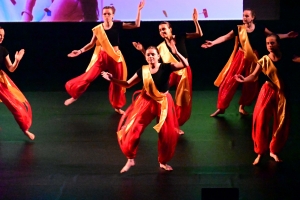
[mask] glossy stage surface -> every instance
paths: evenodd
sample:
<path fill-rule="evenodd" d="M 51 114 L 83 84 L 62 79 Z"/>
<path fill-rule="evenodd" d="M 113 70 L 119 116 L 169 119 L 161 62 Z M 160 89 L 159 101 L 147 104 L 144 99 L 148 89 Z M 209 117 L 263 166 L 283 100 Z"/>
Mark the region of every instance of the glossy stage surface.
<path fill-rule="evenodd" d="M 278 164 L 266 154 L 258 166 L 252 166 L 252 162 L 256 156 L 253 150 L 253 143 L 251 137 L 251 127 L 253 106 L 245 108 L 252 113 L 248 116 L 241 117 L 238 112 L 238 92 L 225 114 L 216 118 L 208 116 L 216 110 L 217 91 L 208 90 L 206 91 L 193 91 L 193 109 L 191 118 L 182 128 L 186 134 L 180 137 L 174 157 L 169 163 L 173 168 L 173 172 L 167 172 L 159 168 L 157 157 L 157 134 L 153 128 L 155 121 L 146 129 L 141 138 L 135 165 L 125 174 L 118 173 L 127 161 L 117 144 L 116 131 L 120 115 L 114 112 L 108 101 L 108 95 L 106 91 L 96 92 L 87 92 L 79 99 L 67 108 L 63 103 L 68 96 L 66 92 L 28 92 L 24 93 L 31 104 L 33 112 L 33 124 L 30 130 L 36 135 L 36 140 L 30 141 L 22 133 L 11 114 L 4 105 L 0 103 L 0 199 L 129 199 L 207 199 L 216 194 L 222 195 L 223 199 L 232 199 L 228 195 L 238 193 L 238 199 L 258 200 L 263 199 L 297 199 L 300 182 L 300 144 L 299 104 L 298 100 L 292 100 L 292 122 L 289 138 L 283 150 L 279 155 L 283 162 Z M 132 90 L 127 90 L 127 107 L 131 100 Z"/>

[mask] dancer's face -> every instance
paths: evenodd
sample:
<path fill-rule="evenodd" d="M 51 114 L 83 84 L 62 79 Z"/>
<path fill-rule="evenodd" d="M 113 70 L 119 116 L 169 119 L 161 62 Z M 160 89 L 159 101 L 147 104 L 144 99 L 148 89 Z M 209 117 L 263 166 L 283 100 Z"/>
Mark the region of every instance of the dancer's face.
<path fill-rule="evenodd" d="M 103 19 L 103 21 L 108 22 L 109 22 L 113 21 L 114 13 L 113 15 L 113 10 L 108 8 L 109 9 L 103 9 L 102 13 Z"/>
<path fill-rule="evenodd" d="M 0 45 L 4 39 L 4 35 L 5 35 L 4 29 L 0 29 Z"/>
<path fill-rule="evenodd" d="M 149 64 L 153 64 L 158 63 L 160 57 L 156 49 L 152 48 L 146 50 L 146 55 L 145 53 L 146 60 L 148 63 Z"/>
<path fill-rule="evenodd" d="M 253 14 L 252 14 L 251 10 L 244 10 L 243 13 L 243 23 L 246 24 L 253 22 L 254 18 Z"/>
<path fill-rule="evenodd" d="M 166 38 L 172 35 L 172 28 L 171 28 L 166 24 L 160 24 L 159 27 L 159 31 L 160 35 L 162 38 Z"/>
<path fill-rule="evenodd" d="M 275 36 L 270 36 L 266 38 L 266 45 L 267 49 L 271 54 L 271 52 L 275 52 L 279 50 L 279 45 L 277 41 Z"/>

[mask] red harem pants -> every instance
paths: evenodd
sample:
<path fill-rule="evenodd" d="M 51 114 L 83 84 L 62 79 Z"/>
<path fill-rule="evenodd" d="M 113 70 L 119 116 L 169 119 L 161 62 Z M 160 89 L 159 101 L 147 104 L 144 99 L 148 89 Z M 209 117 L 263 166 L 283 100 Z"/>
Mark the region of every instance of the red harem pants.
<path fill-rule="evenodd" d="M 65 87 L 67 91 L 74 99 L 78 99 L 86 90 L 90 83 L 96 79 L 100 75 L 101 71 L 107 71 L 112 74 L 114 78 L 122 80 L 123 78 L 123 67 L 121 62 L 117 62 L 112 58 L 104 51 L 99 51 L 98 59 L 92 67 L 88 71 L 77 77 L 72 79 L 66 83 Z M 109 100 L 113 108 L 120 108 L 124 106 L 126 102 L 125 92 L 124 92 L 123 88 L 116 84 L 110 81 L 109 90 Z"/>
<path fill-rule="evenodd" d="M 233 60 L 231 64 L 228 72 L 226 76 L 222 82 L 219 88 L 217 107 L 219 109 L 225 110 L 229 105 L 234 95 L 239 84 L 240 83 L 236 81 L 234 76 L 237 74 L 241 74 L 245 76 L 245 77 L 251 74 L 250 73 L 251 61 L 244 59 L 244 53 L 242 50 L 238 50 L 238 51 Z M 239 101 L 239 105 L 250 105 L 257 96 L 259 90 L 258 89 L 258 82 L 257 81 L 253 82 L 243 83 L 242 94 Z"/>
<path fill-rule="evenodd" d="M 141 98 L 132 103 L 121 118 L 119 125 L 118 139 L 120 147 L 123 153 L 128 159 L 132 159 L 136 157 L 140 137 L 144 130 L 156 116 L 159 121 L 160 111 L 160 104 L 145 94 L 141 95 L 141 93 L 137 98 Z M 166 92 L 168 103 L 168 107 L 167 116 L 165 121 L 158 135 L 159 136 L 158 143 L 158 161 L 163 164 L 165 164 L 173 157 L 177 143 L 179 135 L 178 131 L 179 129 L 178 123 L 176 119 L 176 114 L 174 108 L 174 103 L 170 94 Z M 135 116 L 135 119 L 131 125 L 131 116 Z M 125 129 L 129 127 L 126 126 L 130 126 L 129 131 L 125 134 Z"/>
<path fill-rule="evenodd" d="M 175 104 L 175 108 L 179 126 L 181 126 L 190 118 L 192 105 L 192 72 L 190 66 L 187 66 L 186 68 L 187 72 L 187 76 L 189 84 L 190 97 L 191 97 L 190 101 L 188 105 L 185 105 L 179 106 Z M 169 80 L 169 85 L 170 87 L 174 86 L 177 88 L 181 78 L 181 76 L 180 76 L 173 72 L 174 73 L 171 73 Z"/>
<path fill-rule="evenodd" d="M 279 122 L 277 121 L 277 117 L 278 113 L 277 112 L 279 97 L 277 89 L 267 83 L 265 83 L 262 87 L 259 94 L 254 110 L 253 116 L 252 137 L 254 144 L 254 151 L 258 154 L 262 154 L 268 150 L 269 142 L 268 143 L 269 137 L 269 123 L 273 115 L 274 119 L 273 128 L 273 132 L 278 128 Z M 270 145 L 270 152 L 277 154 L 283 147 L 286 142 L 288 135 L 290 121 L 288 111 L 285 114 L 285 120 L 283 121 L 282 128 L 277 133 L 275 138 L 273 133 L 272 139 Z"/>
<path fill-rule="evenodd" d="M 32 123 L 32 112 L 31 107 L 28 101 L 22 102 L 17 99 L 14 95 L 8 88 L 8 86 L 4 83 L 0 81 L 0 98 L 2 101 L 12 113 L 16 121 L 20 127 L 23 132 L 28 131 Z M 5 78 L 12 88 L 13 87 L 15 91 L 21 92 L 18 88 L 8 76 L 1 69 L 0 74 L 0 79 L 2 75 Z M 23 95 L 22 93 L 19 94 Z"/>

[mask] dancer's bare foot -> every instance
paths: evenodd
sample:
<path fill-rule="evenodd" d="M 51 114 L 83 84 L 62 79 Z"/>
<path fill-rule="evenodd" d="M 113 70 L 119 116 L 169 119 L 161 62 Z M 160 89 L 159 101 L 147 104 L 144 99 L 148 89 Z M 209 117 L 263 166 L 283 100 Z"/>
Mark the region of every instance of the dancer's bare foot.
<path fill-rule="evenodd" d="M 224 114 L 225 112 L 225 110 L 221 109 L 217 109 L 214 113 L 209 116 L 214 117 L 220 114 Z"/>
<path fill-rule="evenodd" d="M 270 157 L 271 157 L 277 162 L 282 162 L 281 158 L 280 160 L 279 157 L 275 154 L 270 152 Z"/>
<path fill-rule="evenodd" d="M 128 159 L 127 163 L 125 165 L 121 170 L 120 173 L 123 173 L 128 171 L 131 167 L 135 165 L 135 163 L 134 159 Z"/>
<path fill-rule="evenodd" d="M 253 163 L 253 165 L 257 165 L 259 163 L 261 156 L 261 154 L 258 154 L 258 155 L 255 159 Z"/>
<path fill-rule="evenodd" d="M 178 130 L 179 135 L 184 135 L 184 131 L 180 129 L 179 132 Z"/>
<path fill-rule="evenodd" d="M 125 113 L 122 109 L 118 108 L 113 109 L 116 110 L 114 111 L 122 115 Z"/>
<path fill-rule="evenodd" d="M 25 130 L 25 135 L 32 140 L 36 139 L 35 138 L 35 135 L 27 130 L 26 132 Z"/>
<path fill-rule="evenodd" d="M 160 168 L 161 168 L 167 171 L 172 171 L 173 169 L 170 165 L 158 163 L 160 164 Z"/>
<path fill-rule="evenodd" d="M 243 105 L 240 105 L 239 108 L 239 113 L 243 115 L 248 115 L 249 113 L 245 110 Z"/>
<path fill-rule="evenodd" d="M 64 105 L 68 106 L 69 105 L 76 101 L 76 99 L 75 99 L 72 97 L 68 99 L 64 102 Z"/>

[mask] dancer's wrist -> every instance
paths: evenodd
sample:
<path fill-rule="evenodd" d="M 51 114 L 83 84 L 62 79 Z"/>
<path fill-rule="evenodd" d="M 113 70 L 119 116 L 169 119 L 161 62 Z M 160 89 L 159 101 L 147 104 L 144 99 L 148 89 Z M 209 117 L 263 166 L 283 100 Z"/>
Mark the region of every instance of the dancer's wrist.
<path fill-rule="evenodd" d="M 33 16 L 31 12 L 24 10 L 26 11 L 22 11 L 21 14 L 22 17 L 24 14 L 28 15 L 30 21 L 34 20 L 33 19 Z"/>

